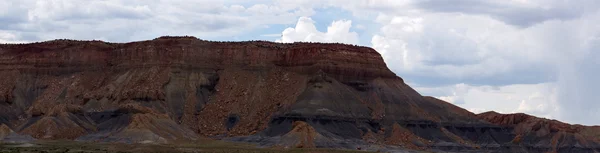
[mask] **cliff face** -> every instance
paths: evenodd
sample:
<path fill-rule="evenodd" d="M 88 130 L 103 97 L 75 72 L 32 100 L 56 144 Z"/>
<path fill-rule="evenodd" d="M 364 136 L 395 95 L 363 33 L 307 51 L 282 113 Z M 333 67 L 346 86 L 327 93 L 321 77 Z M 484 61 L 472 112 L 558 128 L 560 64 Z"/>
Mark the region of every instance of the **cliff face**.
<path fill-rule="evenodd" d="M 237 141 L 253 142 L 268 146 L 354 148 L 372 149 L 377 147 L 431 150 L 462 151 L 490 150 L 543 152 L 555 150 L 557 145 L 536 145 L 542 142 L 554 140 L 541 135 L 531 135 L 531 139 L 517 142 L 513 140 L 528 134 L 514 122 L 487 115 L 477 115 L 443 101 L 430 97 L 423 97 L 388 69 L 379 54 L 371 48 L 336 44 L 301 43 L 283 44 L 259 41 L 245 42 L 209 42 L 190 37 L 163 37 L 152 40 L 128 43 L 109 43 L 97 41 L 82 41 L 58 40 L 39 43 L 14 45 L 0 45 L 0 124 L 17 133 L 39 139 L 66 139 L 88 141 L 143 143 L 151 142 L 162 143 L 178 140 L 193 140 L 199 137 L 209 137 Z M 575 147 L 582 151 L 597 151 L 597 141 L 591 137 L 578 138 L 573 140 L 584 140 L 586 145 L 568 144 L 563 147 Z M 570 138 L 555 140 L 560 143 L 572 140 Z"/>

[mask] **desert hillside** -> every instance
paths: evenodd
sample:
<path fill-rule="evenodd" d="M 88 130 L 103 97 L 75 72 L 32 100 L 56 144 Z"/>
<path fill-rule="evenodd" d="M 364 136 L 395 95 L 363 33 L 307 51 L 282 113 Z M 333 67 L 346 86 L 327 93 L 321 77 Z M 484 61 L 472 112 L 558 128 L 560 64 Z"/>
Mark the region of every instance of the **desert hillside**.
<path fill-rule="evenodd" d="M 263 146 L 302 148 L 334 148 L 372 150 L 392 150 L 397 149 L 466 152 L 599 152 L 600 128 L 573 125 L 522 114 L 500 114 L 493 112 L 474 114 L 466 110 L 435 98 L 422 96 L 387 68 L 380 54 L 371 48 L 341 44 L 299 43 L 284 44 L 262 41 L 234 42 L 214 42 L 201 40 L 193 37 L 161 37 L 153 40 L 125 43 L 110 43 L 98 41 L 57 40 L 26 44 L 0 44 L 0 140 L 7 142 L 19 142 L 62 139 L 94 142 L 165 143 L 209 138 L 254 143 Z"/>

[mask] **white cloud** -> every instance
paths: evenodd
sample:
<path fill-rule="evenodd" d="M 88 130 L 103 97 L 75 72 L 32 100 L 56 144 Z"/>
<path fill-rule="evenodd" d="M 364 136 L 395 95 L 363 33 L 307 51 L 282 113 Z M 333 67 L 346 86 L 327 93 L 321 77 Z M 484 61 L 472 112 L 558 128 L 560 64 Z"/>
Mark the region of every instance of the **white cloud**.
<path fill-rule="evenodd" d="M 453 86 L 453 88 L 448 92 L 452 92 L 451 93 L 450 95 L 440 96 L 436 98 L 438 98 L 455 104 L 456 105 L 465 103 L 464 97 L 471 87 L 463 83 L 459 84 L 457 84 Z"/>
<path fill-rule="evenodd" d="M 503 102 L 480 102 L 494 107 L 469 106 L 469 98 L 465 97 L 466 107 L 477 108 L 496 108 L 503 111 L 526 112 L 546 117 L 551 116 L 571 123 L 600 124 L 600 120 L 594 119 L 600 117 L 600 113 L 594 108 L 600 107 L 596 102 L 600 95 L 594 92 L 600 84 L 598 80 L 600 73 L 596 70 L 600 65 L 600 53 L 595 50 L 600 49 L 600 27 L 594 25 L 600 24 L 600 12 L 590 12 L 578 18 L 570 18 L 566 20 L 547 20 L 524 28 L 511 25 L 487 16 L 464 13 L 438 13 L 424 14 L 420 16 L 382 15 L 377 19 L 382 25 L 379 33 L 372 38 L 373 47 L 381 53 L 388 64 L 398 75 L 408 77 L 408 81 L 424 84 L 431 81 L 446 80 L 451 83 L 481 84 L 495 86 L 509 86 L 519 84 L 532 84 L 547 83 L 554 84 L 556 89 L 549 92 L 540 98 L 516 98 L 520 100 L 511 99 L 510 109 L 495 104 Z M 439 97 L 451 100 L 461 99 L 459 94 L 447 93 Z M 394 18 L 411 19 L 423 19 L 419 22 L 392 22 Z M 480 98 L 487 100 L 494 96 L 481 91 Z M 439 84 L 429 84 L 423 86 L 439 86 Z"/>
<path fill-rule="evenodd" d="M 412 5 L 425 11 L 436 12 L 453 13 L 455 12 L 476 15 L 483 15 L 513 25 L 520 27 L 526 27 L 552 20 L 569 20 L 578 18 L 585 13 L 597 11 L 600 5 L 598 1 L 592 0 L 583 0 L 575 2 L 560 0 L 529 0 L 525 1 L 521 0 L 517 1 L 495 0 L 488 0 L 484 1 L 476 0 L 455 0 L 451 1 L 414 1 Z"/>
<path fill-rule="evenodd" d="M 311 18 L 307 17 L 300 17 L 295 27 L 293 28 L 286 28 L 282 33 L 282 38 L 275 41 L 280 42 L 336 42 L 350 44 L 358 44 L 358 33 L 350 31 L 352 25 L 352 21 L 346 20 L 333 21 L 330 26 L 328 26 L 326 32 L 320 32 L 315 26 L 315 22 Z"/>
<path fill-rule="evenodd" d="M 206 39 L 224 39 L 236 36 L 249 31 L 261 29 L 270 24 L 293 24 L 298 16 L 309 16 L 314 14 L 313 8 L 309 8 L 279 4 L 271 1 L 266 1 L 262 4 L 252 4 L 238 5 L 247 2 L 243 1 L 222 1 L 202 0 L 198 1 L 184 0 L 152 0 L 144 1 L 138 0 L 122 1 L 116 0 L 94 1 L 60 0 L 47 1 L 43 0 L 26 0 L 20 1 L 0 2 L 0 8 L 9 7 L 0 11 L 0 30 L 9 30 L 16 35 L 22 35 L 21 41 L 37 41 L 61 38 L 80 39 L 96 39 L 101 38 L 105 40 L 118 42 L 149 39 L 164 35 L 191 35 Z"/>
<path fill-rule="evenodd" d="M 0 43 L 26 43 L 26 41 L 19 41 L 19 37 L 16 35 L 12 34 L 12 33 L 0 30 Z"/>
<path fill-rule="evenodd" d="M 495 111 L 503 113 L 512 113 L 521 112 L 548 118 L 558 118 L 561 114 L 557 99 L 557 85 L 553 83 L 542 83 L 540 84 L 519 84 L 500 86 L 489 86 L 485 85 L 481 86 L 477 86 L 465 84 L 460 84 L 438 87 L 416 87 L 417 90 L 426 95 L 433 95 L 443 100 L 447 100 L 451 102 L 457 99 L 463 101 L 458 103 L 455 101 L 453 103 L 466 109 L 478 113 L 489 111 Z"/>
<path fill-rule="evenodd" d="M 131 19 L 148 17 L 151 15 L 151 11 L 148 5 L 134 5 L 130 6 L 124 5 L 118 1 L 95 1 L 83 2 L 75 0 L 56 0 L 52 1 L 35 1 L 33 6 L 28 11 L 28 20 L 32 21 L 41 20 L 51 20 L 55 21 L 60 20 L 66 20 L 80 18 L 85 18 L 89 19 L 92 18 L 96 19 L 105 18 L 133 18 Z"/>
<path fill-rule="evenodd" d="M 383 55 L 391 69 L 401 74 L 437 76 L 465 81 L 472 78 L 496 77 L 504 73 L 512 73 L 532 69 L 548 69 L 548 67 L 536 67 L 544 64 L 542 50 L 531 49 L 531 45 L 523 40 L 524 31 L 492 19 L 480 16 L 453 14 L 429 14 L 417 17 L 381 15 L 377 20 L 383 25 L 379 34 L 372 38 L 372 46 Z"/>

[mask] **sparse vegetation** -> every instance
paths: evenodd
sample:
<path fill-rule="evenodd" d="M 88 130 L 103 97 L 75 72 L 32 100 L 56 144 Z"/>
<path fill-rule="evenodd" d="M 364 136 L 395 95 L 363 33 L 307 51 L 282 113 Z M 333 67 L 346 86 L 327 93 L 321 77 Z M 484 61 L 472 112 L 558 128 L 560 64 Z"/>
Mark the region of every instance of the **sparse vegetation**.
<path fill-rule="evenodd" d="M 281 152 L 288 153 L 347 153 L 358 152 L 365 153 L 366 151 L 343 150 L 327 149 L 304 149 L 296 148 L 292 149 L 274 148 L 260 148 L 250 144 L 229 142 L 214 140 L 200 140 L 193 142 L 186 142 L 171 144 L 134 144 L 112 143 L 95 143 L 87 142 L 65 141 L 42 141 L 29 144 L 0 144 L 0 152 L 5 153 L 22 153 L 20 152 L 45 153 L 104 153 L 108 152 L 131 153 L 161 153 L 165 152 L 186 153 L 206 152 L 215 153 L 275 153 Z"/>

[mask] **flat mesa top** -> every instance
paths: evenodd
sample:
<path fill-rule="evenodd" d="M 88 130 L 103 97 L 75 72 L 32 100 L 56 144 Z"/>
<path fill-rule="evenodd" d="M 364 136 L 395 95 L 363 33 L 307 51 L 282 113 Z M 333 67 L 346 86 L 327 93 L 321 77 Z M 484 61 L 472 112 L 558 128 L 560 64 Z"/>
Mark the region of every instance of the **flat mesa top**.
<path fill-rule="evenodd" d="M 232 48 L 241 47 L 252 47 L 273 48 L 282 49 L 305 48 L 321 48 L 327 50 L 341 50 L 371 53 L 379 53 L 369 47 L 354 45 L 350 44 L 336 43 L 306 42 L 281 43 L 262 40 L 238 41 L 212 41 L 199 39 L 191 36 L 163 36 L 150 40 L 136 41 L 120 43 L 112 42 L 107 42 L 99 40 L 83 40 L 59 39 L 39 42 L 25 43 L 18 43 L 0 44 L 0 49 L 11 49 L 17 47 L 33 47 L 31 46 L 48 48 L 61 47 L 66 47 L 62 45 L 83 45 L 98 46 L 100 45 L 116 47 L 120 48 L 120 47 L 144 45 L 156 44 L 167 45 L 203 45 L 201 46 L 211 45 L 212 47 L 225 46 Z"/>

